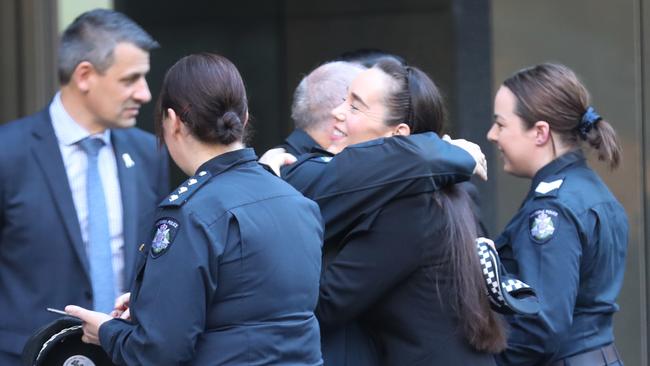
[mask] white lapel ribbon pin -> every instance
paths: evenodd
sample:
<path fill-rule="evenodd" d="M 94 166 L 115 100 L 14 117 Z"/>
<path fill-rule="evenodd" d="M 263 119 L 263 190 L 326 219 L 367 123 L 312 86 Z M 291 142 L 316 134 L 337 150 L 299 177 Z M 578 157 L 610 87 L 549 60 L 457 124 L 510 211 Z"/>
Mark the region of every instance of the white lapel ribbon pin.
<path fill-rule="evenodd" d="M 135 164 L 135 163 L 132 159 L 128 153 L 123 153 L 122 156 L 126 168 L 130 168 L 134 166 Z"/>

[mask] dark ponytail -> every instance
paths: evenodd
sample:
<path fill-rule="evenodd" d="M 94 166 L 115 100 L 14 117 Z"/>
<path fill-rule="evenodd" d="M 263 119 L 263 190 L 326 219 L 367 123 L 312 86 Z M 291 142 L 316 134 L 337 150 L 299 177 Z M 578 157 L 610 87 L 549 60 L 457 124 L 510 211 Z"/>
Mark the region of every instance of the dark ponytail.
<path fill-rule="evenodd" d="M 469 195 L 463 190 L 454 186 L 450 186 L 436 192 L 434 198 L 443 211 L 445 228 L 444 233 L 446 256 L 449 260 L 449 266 L 446 270 L 452 278 L 451 297 L 440 300 L 451 304 L 459 323 L 459 329 L 472 347 L 479 351 L 497 353 L 503 350 L 506 345 L 505 328 L 500 317 L 490 309 L 475 243 L 477 234 L 476 219 L 472 210 Z M 440 134 L 446 121 L 446 113 L 443 97 L 433 81 L 423 72 L 415 67 L 407 66 L 393 59 L 381 59 L 374 67 L 384 72 L 393 79 L 393 84 L 386 93 L 385 100 L 387 111 L 384 123 L 390 126 L 406 123 L 410 128 L 412 134 L 430 131 Z"/>
<path fill-rule="evenodd" d="M 498 353 L 504 350 L 507 344 L 507 338 L 504 324 L 500 316 L 491 310 L 485 291 L 485 285 L 476 249 L 475 239 L 477 235 L 477 220 L 471 207 L 470 198 L 467 192 L 458 186 L 448 186 L 434 193 L 435 200 L 442 209 L 445 226 L 443 242 L 448 243 L 445 254 L 449 259 L 449 265 L 448 272 L 451 277 L 451 284 L 449 301 L 452 308 L 457 315 L 460 329 L 467 340 L 478 351 L 493 353 Z"/>
<path fill-rule="evenodd" d="M 622 150 L 616 133 L 611 125 L 606 121 L 601 119 L 592 130 L 585 135 L 585 140 L 589 145 L 592 148 L 597 151 L 598 157 L 599 160 L 609 163 L 610 168 L 613 169 L 618 168 L 622 154 Z"/>
<path fill-rule="evenodd" d="M 597 151 L 599 160 L 607 162 L 612 169 L 617 168 L 621 158 L 622 150 L 613 127 L 606 121 L 597 115 L 587 130 L 582 129 L 584 117 L 591 113 L 595 113 L 590 105 L 590 96 L 587 90 L 573 71 L 564 65 L 545 63 L 520 70 L 504 81 L 503 85 L 509 89 L 515 96 L 517 100 L 515 112 L 524 122 L 529 129 L 538 121 L 546 121 L 549 125 L 551 130 L 558 135 L 568 145 L 578 147 L 581 140 L 586 141 L 589 146 Z"/>

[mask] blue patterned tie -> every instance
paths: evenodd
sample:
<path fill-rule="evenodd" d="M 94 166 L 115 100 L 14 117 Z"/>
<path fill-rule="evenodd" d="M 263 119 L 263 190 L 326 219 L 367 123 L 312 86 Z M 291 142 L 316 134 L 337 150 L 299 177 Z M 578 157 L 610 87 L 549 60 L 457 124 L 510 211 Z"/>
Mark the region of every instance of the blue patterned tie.
<path fill-rule="evenodd" d="M 80 146 L 86 153 L 88 158 L 86 191 L 87 195 L 88 227 L 88 246 L 87 253 L 89 260 L 94 302 L 94 310 L 107 313 L 113 309 L 115 298 L 113 279 L 112 257 L 107 211 L 103 187 L 98 168 L 98 152 L 104 144 L 103 140 L 96 138 L 87 138 L 79 142 Z"/>

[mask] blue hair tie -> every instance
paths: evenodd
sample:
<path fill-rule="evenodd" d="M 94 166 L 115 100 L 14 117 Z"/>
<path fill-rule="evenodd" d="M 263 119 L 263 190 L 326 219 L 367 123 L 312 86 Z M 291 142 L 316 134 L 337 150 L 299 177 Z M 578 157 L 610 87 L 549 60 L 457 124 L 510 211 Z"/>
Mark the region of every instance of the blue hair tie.
<path fill-rule="evenodd" d="M 603 118 L 597 113 L 595 111 L 593 107 L 589 106 L 586 111 L 583 115 L 580 123 L 578 127 L 580 134 L 583 139 L 586 139 L 588 133 L 596 123 Z"/>

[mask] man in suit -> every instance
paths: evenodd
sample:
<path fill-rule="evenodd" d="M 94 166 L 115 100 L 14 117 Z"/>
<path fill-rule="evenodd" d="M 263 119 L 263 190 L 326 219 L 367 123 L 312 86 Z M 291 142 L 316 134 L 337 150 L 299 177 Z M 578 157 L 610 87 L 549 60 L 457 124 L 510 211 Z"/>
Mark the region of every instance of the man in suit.
<path fill-rule="evenodd" d="M 284 149 L 289 153 L 296 156 L 311 152 L 312 148 L 327 149 L 331 143 L 334 120 L 331 111 L 342 102 L 346 95 L 348 86 L 358 73 L 366 68 L 357 64 L 341 61 L 326 63 L 318 67 L 302 79 L 294 93 L 291 116 L 294 123 L 295 129 L 279 147 Z"/>
<path fill-rule="evenodd" d="M 35 330 L 59 316 L 46 311 L 46 307 L 62 308 L 69 303 L 105 311 L 111 311 L 115 297 L 128 290 L 133 276 L 133 267 L 140 244 L 146 242 L 156 205 L 168 192 L 168 160 L 166 152 L 158 147 L 154 136 L 134 127 L 140 106 L 152 99 L 145 77 L 149 69 L 149 51 L 159 45 L 141 28 L 121 13 L 99 9 L 82 14 L 64 31 L 59 48 L 58 72 L 61 86 L 49 106 L 35 114 L 0 126 L 0 365 L 17 365 L 26 340 Z"/>

